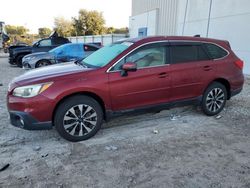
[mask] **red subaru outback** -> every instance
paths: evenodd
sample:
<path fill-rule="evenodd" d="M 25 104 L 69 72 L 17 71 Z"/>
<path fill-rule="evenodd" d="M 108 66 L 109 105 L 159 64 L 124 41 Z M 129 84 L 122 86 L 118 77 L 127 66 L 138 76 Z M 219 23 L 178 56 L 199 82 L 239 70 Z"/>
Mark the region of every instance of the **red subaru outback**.
<path fill-rule="evenodd" d="M 210 116 L 218 114 L 223 108 L 227 100 L 241 92 L 244 80 L 242 71 L 244 63 L 235 55 L 227 41 L 195 37 L 148 37 L 146 38 L 126 39 L 102 48 L 83 60 L 73 63 L 60 64 L 27 72 L 13 80 L 10 84 L 8 92 L 8 106 L 11 123 L 15 126 L 30 130 L 39 129 L 50 129 L 53 125 L 62 137 L 70 141 L 78 141 L 85 140 L 95 135 L 100 128 L 103 121 L 116 114 L 133 110 L 142 110 L 148 108 L 162 109 L 167 107 L 179 105 L 196 104 L 200 105 L 205 114 Z"/>

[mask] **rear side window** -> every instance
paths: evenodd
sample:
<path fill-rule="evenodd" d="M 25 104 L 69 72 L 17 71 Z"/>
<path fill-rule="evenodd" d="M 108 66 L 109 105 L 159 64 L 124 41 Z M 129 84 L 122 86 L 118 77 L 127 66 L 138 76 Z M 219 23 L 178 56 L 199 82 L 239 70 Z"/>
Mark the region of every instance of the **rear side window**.
<path fill-rule="evenodd" d="M 85 52 L 86 51 L 95 51 L 99 49 L 100 48 L 89 45 L 86 45 L 86 44 L 83 46 Z"/>
<path fill-rule="evenodd" d="M 202 46 L 203 45 L 195 45 L 189 44 L 191 45 L 186 44 L 188 45 L 173 45 L 171 46 L 171 50 L 172 62 L 175 63 L 181 63 L 188 62 L 199 61 L 210 60 L 209 56 L 208 55 L 204 50 Z"/>
<path fill-rule="evenodd" d="M 223 49 L 222 48 L 218 46 L 213 44 L 205 43 L 204 45 L 206 48 L 208 53 L 212 59 L 217 59 L 222 58 L 228 55 L 228 52 Z"/>

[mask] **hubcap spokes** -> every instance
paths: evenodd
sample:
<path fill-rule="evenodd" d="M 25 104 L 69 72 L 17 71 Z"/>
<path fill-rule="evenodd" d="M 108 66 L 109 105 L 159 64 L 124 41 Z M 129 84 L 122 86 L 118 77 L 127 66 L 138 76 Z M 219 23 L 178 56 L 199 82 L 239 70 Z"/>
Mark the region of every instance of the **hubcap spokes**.
<path fill-rule="evenodd" d="M 49 64 L 46 62 L 41 62 L 39 65 L 39 67 L 47 66 Z"/>
<path fill-rule="evenodd" d="M 206 99 L 206 105 L 209 110 L 209 111 L 214 112 L 216 112 L 221 109 L 222 106 L 224 102 L 225 98 L 225 96 L 223 90 L 219 88 L 215 88 L 211 90 L 208 95 Z"/>
<path fill-rule="evenodd" d="M 83 136 L 91 132 L 95 127 L 97 123 L 97 114 L 96 112 L 91 106 L 83 104 L 79 104 L 81 105 L 77 105 L 71 108 L 66 112 L 64 116 L 63 123 L 64 128 L 70 135 L 75 136 Z"/>

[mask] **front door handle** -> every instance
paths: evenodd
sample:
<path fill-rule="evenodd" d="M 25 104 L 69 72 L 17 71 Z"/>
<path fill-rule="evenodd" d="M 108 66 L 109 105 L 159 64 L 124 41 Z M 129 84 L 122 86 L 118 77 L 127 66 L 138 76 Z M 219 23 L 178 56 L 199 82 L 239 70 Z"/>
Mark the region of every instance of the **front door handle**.
<path fill-rule="evenodd" d="M 165 72 L 160 73 L 158 74 L 159 78 L 164 78 L 168 76 L 169 75 Z"/>
<path fill-rule="evenodd" d="M 212 70 L 212 67 L 208 65 L 204 66 L 203 69 L 204 71 L 208 71 Z"/>

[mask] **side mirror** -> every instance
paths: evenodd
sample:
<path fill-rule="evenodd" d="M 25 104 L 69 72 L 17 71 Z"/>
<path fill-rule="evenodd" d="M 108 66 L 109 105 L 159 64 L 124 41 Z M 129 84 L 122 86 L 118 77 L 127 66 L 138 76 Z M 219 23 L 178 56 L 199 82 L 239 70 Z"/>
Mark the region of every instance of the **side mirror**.
<path fill-rule="evenodd" d="M 124 64 L 123 63 L 122 69 L 121 76 L 127 76 L 129 71 L 132 72 L 138 71 L 137 70 L 137 64 L 133 62 L 128 62 Z"/>
<path fill-rule="evenodd" d="M 137 64 L 133 62 L 128 62 L 124 64 L 123 63 L 122 70 L 127 71 L 135 72 L 137 69 Z"/>
<path fill-rule="evenodd" d="M 37 47 L 39 46 L 39 42 L 37 42 L 32 46 Z"/>

